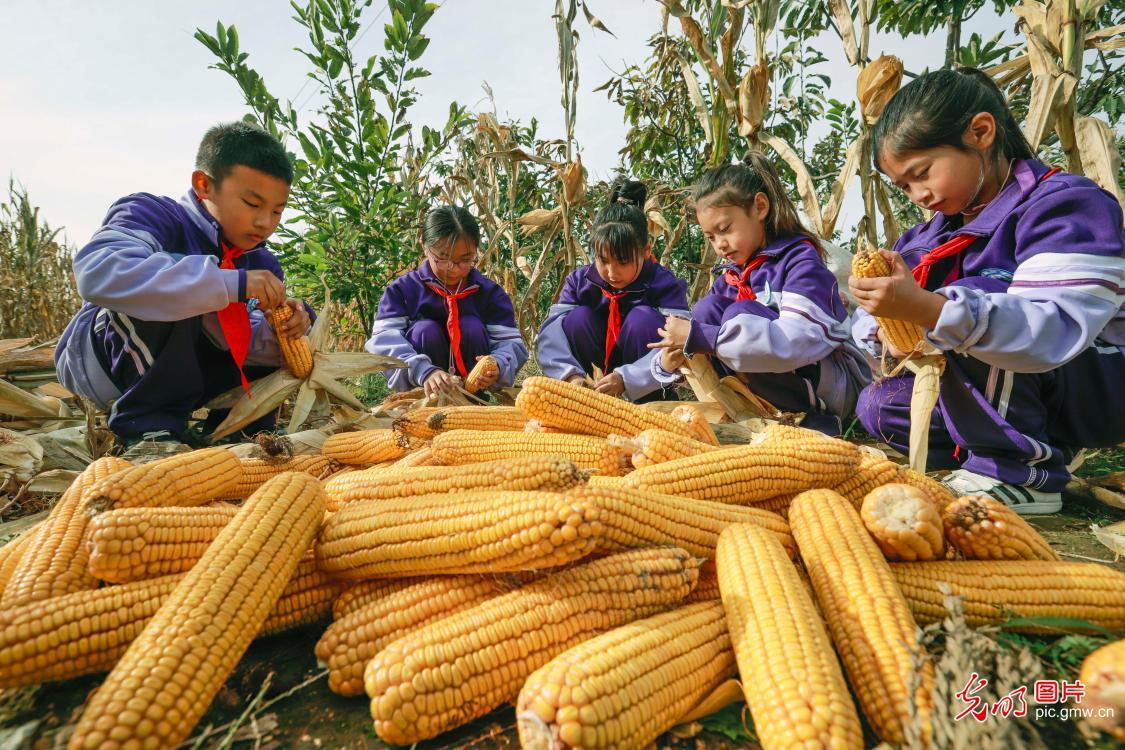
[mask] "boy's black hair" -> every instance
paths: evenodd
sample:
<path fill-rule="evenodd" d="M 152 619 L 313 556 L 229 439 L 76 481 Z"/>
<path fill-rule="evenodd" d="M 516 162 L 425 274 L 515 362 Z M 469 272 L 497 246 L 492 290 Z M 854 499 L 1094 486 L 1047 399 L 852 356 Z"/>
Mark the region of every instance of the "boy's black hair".
<path fill-rule="evenodd" d="M 622 265 L 644 258 L 649 239 L 647 219 L 644 212 L 647 190 L 643 183 L 620 177 L 611 186 L 607 204 L 596 216 L 591 233 L 590 243 L 596 258 L 611 258 Z"/>
<path fill-rule="evenodd" d="M 444 251 L 451 248 L 459 239 L 466 238 L 479 247 L 481 236 L 478 222 L 468 210 L 462 206 L 444 205 L 427 211 L 424 217 L 422 229 L 422 244 L 427 249 Z"/>
<path fill-rule="evenodd" d="M 260 126 L 246 121 L 235 121 L 214 126 L 207 131 L 201 142 L 196 157 L 195 168 L 211 176 L 217 187 L 235 166 L 242 165 L 280 179 L 290 184 L 293 180 L 293 168 L 288 155 L 280 142 Z"/>
<path fill-rule="evenodd" d="M 895 155 L 942 146 L 950 146 L 962 151 L 969 150 L 963 139 L 973 117 L 982 112 L 990 113 L 996 121 L 997 129 L 991 155 L 993 159 L 1000 155 L 1009 159 L 1034 158 L 1034 152 L 1010 110 L 1004 96 L 993 80 L 986 73 L 974 68 L 962 67 L 954 70 L 944 69 L 922 74 L 895 93 L 872 129 L 874 165 L 882 171 L 880 159 L 885 150 Z"/>

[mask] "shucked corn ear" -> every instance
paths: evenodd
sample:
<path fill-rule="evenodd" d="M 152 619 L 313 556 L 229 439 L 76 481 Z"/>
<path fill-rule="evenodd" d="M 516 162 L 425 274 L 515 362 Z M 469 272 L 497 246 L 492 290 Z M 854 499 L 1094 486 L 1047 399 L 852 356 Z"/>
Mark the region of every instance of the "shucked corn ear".
<path fill-rule="evenodd" d="M 516 401 L 517 408 L 530 419 L 537 419 L 543 426 L 559 428 L 567 432 L 605 437 L 612 433 L 632 437 L 648 428 L 659 428 L 689 437 L 697 436 L 693 427 L 671 415 L 658 412 L 567 382 L 534 375 L 525 380 Z"/>
<path fill-rule="evenodd" d="M 964 612 L 967 624 L 972 627 L 1002 624 L 1014 616 L 1022 618 L 1077 618 L 1114 631 L 1125 630 L 1125 573 L 1097 563 L 1029 560 L 1005 560 L 1001 561 L 943 561 L 919 563 L 893 563 L 891 570 L 917 621 L 923 625 L 938 621 L 947 616 L 940 584 L 949 583 L 953 594 L 964 597 Z M 1026 632 L 1058 632 L 1032 624 L 1011 625 L 1006 628 Z"/>
<path fill-rule="evenodd" d="M 674 408 L 671 413 L 673 417 L 687 424 L 692 430 L 698 440 L 712 446 L 719 446 L 719 441 L 711 426 L 699 408 L 691 404 L 684 404 Z"/>
<path fill-rule="evenodd" d="M 236 515 L 239 509 L 235 505 L 219 504 L 198 508 L 124 508 L 99 514 L 88 525 L 89 571 L 95 578 L 113 583 L 129 582 L 187 571 L 197 562 L 219 533 Z"/>
<path fill-rule="evenodd" d="M 733 525 L 720 534 L 716 559 L 720 592 L 747 704 L 753 717 L 756 734 L 764 750 L 808 747 L 865 748 L 860 722 L 831 641 L 810 594 L 789 557 L 771 535 L 752 525 Z"/>
<path fill-rule="evenodd" d="M 317 644 L 315 650 L 318 662 L 328 666 L 328 688 L 337 694 L 348 696 L 364 694 L 363 672 L 366 665 L 384 646 L 426 624 L 467 609 L 513 588 L 499 578 L 484 576 L 466 575 L 462 576 L 442 576 L 424 579 L 391 592 L 336 621 L 327 629 Z"/>
<path fill-rule="evenodd" d="M 485 387 L 481 384 L 486 378 L 491 382 L 495 382 L 499 374 L 499 366 L 497 360 L 492 355 L 486 355 L 479 358 L 474 366 L 467 374 L 464 385 L 465 390 L 471 393 L 476 393 Z"/>
<path fill-rule="evenodd" d="M 558 493 L 479 490 L 465 493 L 428 495 L 399 500 L 372 500 L 350 503 L 325 521 L 316 546 L 317 559 L 322 569 L 344 580 L 384 577 L 469 573 L 490 573 L 547 568 L 569 563 L 594 550 L 603 530 L 595 505 L 589 501 L 564 497 Z"/>
<path fill-rule="evenodd" d="M 924 338 L 924 330 L 915 324 L 904 321 L 878 317 L 877 320 L 884 337 L 894 348 L 904 353 L 911 353 Z M 852 274 L 859 278 L 885 277 L 890 275 L 891 269 L 888 263 L 877 250 L 866 248 L 856 254 L 852 263 Z"/>
<path fill-rule="evenodd" d="M 376 732 L 384 741 L 407 745 L 434 736 L 485 714 L 504 703 L 515 700 L 528 676 L 552 658 L 598 633 L 663 610 L 683 600 L 695 583 L 698 572 L 696 559 L 678 548 L 633 550 L 602 558 L 549 576 L 422 627 L 387 645 L 366 665 L 364 679 Z"/>
<path fill-rule="evenodd" d="M 339 467 L 329 456 L 315 454 L 293 456 L 289 458 L 249 458 L 241 459 L 242 474 L 237 486 L 227 492 L 212 499 L 217 500 L 245 500 L 267 480 L 278 474 L 288 471 L 305 472 L 319 479 L 323 479 Z"/>
<path fill-rule="evenodd" d="M 919 561 L 936 560 L 943 556 L 945 547 L 941 516 L 922 491 L 908 485 L 891 483 L 872 490 L 863 501 L 861 515 L 865 526 L 889 560 Z"/>
<path fill-rule="evenodd" d="M 641 432 L 630 443 L 633 465 L 638 468 L 714 450 L 716 446 L 661 429 L 649 429 Z"/>
<path fill-rule="evenodd" d="M 6 609 L 0 613 L 0 688 L 17 687 L 109 671 L 186 575 L 176 574 L 142 581 L 67 594 Z M 333 597 L 339 592 L 340 584 L 318 570 L 310 558 L 300 564 L 258 633 L 263 636 L 320 620 L 328 615 Z"/>
<path fill-rule="evenodd" d="M 392 468 L 406 468 L 438 465 L 433 456 L 432 448 L 427 444 L 408 453 L 401 458 L 393 462 L 390 466 Z"/>
<path fill-rule="evenodd" d="M 932 502 L 939 513 L 950 503 L 956 500 L 956 496 L 941 483 L 924 474 L 905 466 L 899 466 L 896 478 L 890 481 L 909 485 L 920 489 Z"/>
<path fill-rule="evenodd" d="M 271 479 L 249 498 L 232 521 L 218 536 L 201 559 L 179 583 L 89 701 L 68 744 L 71 749 L 106 750 L 129 747 L 160 748 L 176 746 L 187 737 L 272 610 L 307 549 L 324 514 L 323 490 L 318 480 L 301 473 L 285 473 Z"/>
<path fill-rule="evenodd" d="M 740 504 L 756 503 L 783 494 L 838 484 L 854 471 L 860 456 L 855 446 L 841 440 L 820 437 L 799 441 L 734 446 L 715 450 L 638 469 L 625 477 L 623 483 L 627 487 L 712 501 Z"/>
<path fill-rule="evenodd" d="M 720 531 L 734 524 L 753 524 L 766 530 L 780 542 L 791 557 L 795 556 L 796 546 L 787 523 L 777 514 L 757 508 L 705 501 L 633 489 L 600 487 L 580 487 L 566 493 L 570 497 L 591 502 L 598 507 L 603 528 L 599 549 L 612 551 L 633 547 L 676 545 L 701 558 L 713 558 Z"/>
<path fill-rule="evenodd" d="M 850 501 L 857 510 L 861 508 L 864 500 L 871 491 L 886 484 L 897 481 L 899 466 L 884 456 L 868 450 L 860 449 L 860 457 L 854 473 L 841 483 L 832 488 Z"/>
<path fill-rule="evenodd" d="M 446 492 L 461 492 L 481 489 L 504 490 L 535 490 L 562 491 L 585 482 L 590 472 L 578 468 L 571 460 L 555 456 L 532 455 L 459 466 L 436 466 L 378 469 L 353 472 L 330 478 L 325 484 L 329 510 L 334 511 L 358 500 L 390 500 Z"/>
<path fill-rule="evenodd" d="M 643 748 L 680 721 L 681 717 L 733 673 L 734 660 L 721 603 L 702 601 L 611 629 L 560 654 L 530 675 L 519 693 L 516 708 L 521 747 L 530 750 L 577 748 Z"/>
<path fill-rule="evenodd" d="M 313 354 L 308 337 L 304 335 L 294 338 L 282 336 L 278 333 L 277 339 L 285 366 L 295 377 L 304 379 L 311 373 L 313 364 Z M 266 313 L 273 328 L 278 329 L 292 317 L 293 311 L 288 305 L 281 305 Z"/>
<path fill-rule="evenodd" d="M 985 495 L 962 497 L 945 507 L 941 515 L 947 536 L 952 546 L 969 559 L 988 560 L 1012 559 L 1057 561 L 1061 559 L 1044 538 L 1021 517 L 1001 502 Z"/>
<path fill-rule="evenodd" d="M 89 549 L 85 541 L 88 517 L 81 507 L 82 492 L 95 482 L 127 468 L 131 465 L 128 461 L 113 457 L 103 457 L 90 464 L 62 495 L 47 517 L 38 527 L 42 530 L 29 542 L 26 552 L 14 568 L 12 575 L 6 586 L 0 586 L 0 602 L 9 607 L 73 592 L 96 588 L 98 584 L 88 569 Z"/>
<path fill-rule="evenodd" d="M 386 579 L 367 580 L 345 585 L 344 589 L 332 604 L 332 618 L 337 620 L 371 603 L 414 584 L 430 579 L 422 577 L 416 578 Z"/>
<path fill-rule="evenodd" d="M 440 407 L 427 417 L 426 425 L 434 434 L 462 429 L 522 432 L 527 428 L 528 418 L 515 407 L 493 406 L 455 406 L 453 407 Z"/>
<path fill-rule="evenodd" d="M 902 744 L 905 739 L 905 723 L 910 720 L 908 685 L 910 681 L 912 654 L 918 647 L 917 625 L 883 555 L 865 529 L 858 513 L 846 499 L 831 490 L 814 490 L 800 494 L 790 506 L 790 522 L 828 628 L 867 719 L 882 740 Z M 929 726 L 933 680 L 932 665 L 926 666 L 915 699 L 925 727 Z"/>
<path fill-rule="evenodd" d="M 17 537 L 0 547 L 0 603 L 3 603 L 2 592 L 14 574 L 25 553 L 32 545 L 36 543 L 36 539 L 43 530 L 43 522 L 41 521 Z"/>
<path fill-rule="evenodd" d="M 595 470 L 602 474 L 613 476 L 620 475 L 629 469 L 627 454 L 620 448 L 599 437 L 557 433 L 500 432 L 465 430 L 454 430 L 438 434 L 432 441 L 433 454 L 441 463 L 452 466 L 515 458 L 521 456 L 562 456 L 574 462 L 579 468 Z"/>
<path fill-rule="evenodd" d="M 95 482 L 83 491 L 81 502 L 90 514 L 116 508 L 146 506 L 192 506 L 205 504 L 232 491 L 242 479 L 242 465 L 237 456 L 225 448 L 211 447 L 174 455 L 118 471 Z"/>
<path fill-rule="evenodd" d="M 433 414 L 439 411 L 439 407 L 416 407 L 395 418 L 392 424 L 392 429 L 402 434 L 422 440 L 428 440 L 434 436 L 437 431 L 427 427 L 427 420 Z"/>
<path fill-rule="evenodd" d="M 1118 740 L 1125 741 L 1125 640 L 1119 640 L 1094 651 L 1084 659 L 1078 680 L 1086 688 L 1086 695 L 1083 701 L 1084 707 L 1095 709 L 1094 715 L 1088 720 L 1091 725 L 1110 733 Z"/>
<path fill-rule="evenodd" d="M 409 442 L 408 438 L 390 429 L 374 429 L 355 432 L 336 433 L 327 438 L 322 446 L 322 453 L 341 464 L 365 466 L 396 460 L 405 455 Z"/>

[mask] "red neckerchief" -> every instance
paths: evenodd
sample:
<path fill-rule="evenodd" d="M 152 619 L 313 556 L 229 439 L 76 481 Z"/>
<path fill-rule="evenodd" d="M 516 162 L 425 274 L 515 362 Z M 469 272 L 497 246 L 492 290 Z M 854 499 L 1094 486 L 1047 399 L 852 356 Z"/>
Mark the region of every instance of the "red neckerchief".
<path fill-rule="evenodd" d="M 464 363 L 460 347 L 461 339 L 461 332 L 459 320 L 459 300 L 468 296 L 478 291 L 479 287 L 475 286 L 460 292 L 452 293 L 439 284 L 431 282 L 426 282 L 426 286 L 446 301 L 447 311 L 446 329 L 450 339 L 454 362 L 457 370 L 463 379 L 467 376 L 467 370 Z"/>
<path fill-rule="evenodd" d="M 912 275 L 922 288 L 926 288 L 931 267 L 942 260 L 960 255 L 965 249 L 980 237 L 969 234 L 954 235 L 955 236 L 924 254 L 917 265 L 912 270 Z M 946 286 L 960 277 L 959 269 L 955 269 L 945 281 Z M 1039 179 L 1039 183 L 1061 170 L 1056 167 L 1047 171 Z"/>
<path fill-rule="evenodd" d="M 225 309 L 217 311 L 218 320 L 232 357 L 239 372 L 242 385 L 249 398 L 250 394 L 249 382 L 242 367 L 248 355 L 251 341 L 251 331 L 249 315 L 245 302 L 231 302 Z M 242 248 L 238 248 L 221 241 L 222 257 L 219 268 L 226 269 L 235 269 L 234 260 L 245 252 Z"/>
<path fill-rule="evenodd" d="M 725 271 L 724 278 L 729 285 L 737 287 L 736 301 L 756 301 L 756 296 L 749 282 L 750 273 L 765 262 L 766 256 L 760 253 L 749 261 L 744 269 L 739 274 L 732 270 Z"/>
<path fill-rule="evenodd" d="M 610 355 L 619 336 L 622 322 L 619 305 L 619 300 L 628 294 L 628 290 L 614 293 L 602 288 L 601 290 L 604 297 L 609 300 L 609 312 L 607 322 L 605 353 L 605 364 L 603 372 L 608 374 Z"/>

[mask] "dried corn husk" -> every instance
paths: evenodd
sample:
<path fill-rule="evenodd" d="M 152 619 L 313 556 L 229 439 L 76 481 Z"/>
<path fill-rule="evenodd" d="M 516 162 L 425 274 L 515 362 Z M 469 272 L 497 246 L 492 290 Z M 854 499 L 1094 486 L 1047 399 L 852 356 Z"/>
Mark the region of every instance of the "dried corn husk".
<path fill-rule="evenodd" d="M 886 105 L 900 87 L 903 74 L 903 65 L 900 59 L 893 55 L 882 55 L 859 72 L 857 83 L 857 94 L 862 115 L 867 124 L 872 125 L 876 122 Z"/>
<path fill-rule="evenodd" d="M 753 138 L 761 128 L 769 102 L 769 94 L 770 70 L 764 61 L 759 61 L 746 72 L 739 85 L 738 94 L 739 111 L 738 124 L 739 134 L 747 138 Z"/>
<path fill-rule="evenodd" d="M 21 484 L 30 480 L 40 469 L 43 457 L 43 449 L 33 438 L 13 431 L 0 428 L 0 490 L 13 481 Z"/>
<path fill-rule="evenodd" d="M 579 155 L 575 162 L 567 164 L 561 168 L 561 180 L 563 187 L 564 200 L 571 205 L 581 204 L 586 198 L 586 189 L 585 172 Z"/>

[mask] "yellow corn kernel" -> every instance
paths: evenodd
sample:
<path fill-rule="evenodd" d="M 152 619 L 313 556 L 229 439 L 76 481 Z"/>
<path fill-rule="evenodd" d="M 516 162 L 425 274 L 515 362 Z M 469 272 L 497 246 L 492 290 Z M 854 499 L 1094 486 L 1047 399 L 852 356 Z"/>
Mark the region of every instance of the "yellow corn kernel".
<path fill-rule="evenodd" d="M 80 502 L 87 511 L 92 514 L 116 508 L 146 506 L 187 506 L 202 505 L 230 492 L 239 484 L 242 474 L 241 461 L 231 452 L 223 448 L 214 447 L 182 453 L 124 469 L 96 481 L 83 491 Z"/>
<path fill-rule="evenodd" d="M 581 469 L 591 469 L 605 475 L 616 476 L 625 473 L 630 467 L 627 456 L 621 449 L 602 438 L 586 435 L 497 431 L 451 430 L 437 435 L 432 442 L 433 454 L 443 465 L 454 466 L 500 460 L 510 460 L 523 456 L 561 456 L 570 460 Z"/>
<path fill-rule="evenodd" d="M 410 446 L 409 439 L 391 429 L 373 429 L 354 432 L 335 433 L 326 439 L 321 449 L 323 454 L 341 464 L 349 465 L 368 466 L 398 459 L 402 457 Z"/>
<path fill-rule="evenodd" d="M 647 428 L 663 429 L 689 437 L 698 436 L 693 427 L 670 414 L 665 414 L 567 382 L 540 376 L 525 379 L 516 402 L 517 408 L 530 419 L 536 419 L 544 426 L 558 428 L 568 433 L 585 434 L 603 437 L 616 433 L 631 438 Z"/>
<path fill-rule="evenodd" d="M 285 366 L 295 377 L 302 379 L 307 378 L 312 371 L 313 363 L 313 354 L 308 337 L 304 335 L 294 338 L 286 337 L 278 334 L 277 339 Z M 292 317 L 293 311 L 288 305 L 282 305 L 266 313 L 273 328 L 278 329 Z"/>
<path fill-rule="evenodd" d="M 323 479 L 338 470 L 339 466 L 330 457 L 317 454 L 298 455 L 287 458 L 247 458 L 241 459 L 242 472 L 240 481 L 232 490 L 212 499 L 217 500 L 242 500 L 247 498 L 267 480 L 278 474 L 288 471 L 305 472 L 319 479 Z"/>

